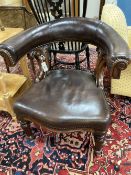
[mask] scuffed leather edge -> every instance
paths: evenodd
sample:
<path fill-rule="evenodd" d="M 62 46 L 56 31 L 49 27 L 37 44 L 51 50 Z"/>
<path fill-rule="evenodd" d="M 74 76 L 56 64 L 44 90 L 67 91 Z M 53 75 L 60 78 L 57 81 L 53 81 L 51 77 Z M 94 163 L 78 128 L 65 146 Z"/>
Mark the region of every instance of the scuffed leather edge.
<path fill-rule="evenodd" d="M 5 60 L 8 66 L 14 66 L 15 64 L 15 62 L 10 52 L 6 49 L 0 49 L 0 54 Z"/>

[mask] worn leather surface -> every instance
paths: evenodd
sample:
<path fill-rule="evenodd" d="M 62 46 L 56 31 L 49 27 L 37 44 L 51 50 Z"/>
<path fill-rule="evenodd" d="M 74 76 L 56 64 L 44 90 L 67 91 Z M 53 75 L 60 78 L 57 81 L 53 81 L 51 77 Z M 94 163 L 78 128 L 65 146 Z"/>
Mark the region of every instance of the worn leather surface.
<path fill-rule="evenodd" d="M 60 130 L 60 131 L 64 130 L 68 131 L 73 130 L 85 129 L 89 128 L 98 132 L 104 131 L 105 132 L 110 122 L 110 115 L 107 103 L 101 89 L 97 87 L 93 78 L 91 74 L 84 72 L 76 70 L 55 70 L 50 72 L 48 76 L 44 80 L 39 83 L 34 85 L 16 102 L 14 106 L 14 111 L 16 112 L 18 120 L 27 120 L 35 122 L 52 129 Z M 106 62 L 109 67 L 114 67 L 113 62 L 119 59 L 129 59 L 129 50 L 127 45 L 123 39 L 109 26 L 101 22 L 101 21 L 83 18 L 64 18 L 58 20 L 49 22 L 36 27 L 34 27 L 6 41 L 0 45 L 0 54 L 3 53 L 3 49 L 9 52 L 5 52 L 5 55 L 7 54 L 8 63 L 12 64 L 16 64 L 21 57 L 33 48 L 42 44 L 46 44 L 51 42 L 60 41 L 74 41 L 85 42 L 93 44 L 102 48 Z M 121 70 L 121 65 L 119 67 Z"/>
<path fill-rule="evenodd" d="M 85 42 L 93 44 L 102 48 L 108 56 L 106 58 L 111 67 L 112 65 L 112 59 L 110 58 L 116 59 L 119 57 L 123 57 L 128 59 L 130 54 L 129 53 L 128 45 L 126 43 L 116 31 L 106 24 L 98 20 L 89 19 L 85 18 L 79 18 L 77 17 L 73 18 L 65 18 L 59 19 L 46 23 L 43 24 L 39 26 L 31 28 L 16 36 L 15 36 L 1 44 L 0 45 L 0 52 L 1 54 L 1 49 L 5 49 L 9 51 L 9 52 L 11 57 L 10 57 L 7 61 L 9 65 L 16 64 L 21 57 L 35 47 L 39 45 L 44 44 L 51 42 L 58 41 L 76 41 Z M 10 61 L 12 56 L 12 58 L 14 62 Z"/>
<path fill-rule="evenodd" d="M 48 76 L 38 84 L 33 85 L 33 87 L 20 98 L 17 101 L 14 106 L 14 110 L 20 120 L 24 119 L 28 119 L 32 121 L 36 121 L 42 125 L 42 126 L 46 126 L 53 129 L 62 130 L 83 129 L 90 128 L 99 130 L 100 129 L 101 131 L 106 129 L 110 122 L 110 113 L 105 98 L 101 89 L 96 87 L 94 78 L 91 73 L 86 72 L 77 70 L 55 70 L 50 72 Z"/>

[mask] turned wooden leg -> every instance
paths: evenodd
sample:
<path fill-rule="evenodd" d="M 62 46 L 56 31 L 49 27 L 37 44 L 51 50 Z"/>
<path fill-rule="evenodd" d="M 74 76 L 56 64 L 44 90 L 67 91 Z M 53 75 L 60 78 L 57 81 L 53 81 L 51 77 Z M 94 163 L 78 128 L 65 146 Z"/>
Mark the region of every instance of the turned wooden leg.
<path fill-rule="evenodd" d="M 3 60 L 5 61 L 5 65 L 6 67 L 7 73 L 10 73 L 10 69 L 6 61 L 7 60 Z"/>
<path fill-rule="evenodd" d="M 87 45 L 86 49 L 86 53 L 87 63 L 87 67 L 90 71 L 90 62 L 89 58 L 90 58 L 89 46 Z"/>
<path fill-rule="evenodd" d="M 77 52 L 75 55 L 75 63 L 76 71 L 77 69 L 80 70 L 80 66 L 79 55 Z"/>
<path fill-rule="evenodd" d="M 96 154 L 100 154 L 101 153 L 101 149 L 105 139 L 106 133 L 106 131 L 95 131 L 94 134 L 95 144 L 95 148 L 94 149 Z"/>
<path fill-rule="evenodd" d="M 53 52 L 54 60 L 54 66 L 55 66 L 57 62 L 56 57 L 56 52 Z"/>
<path fill-rule="evenodd" d="M 33 136 L 30 125 L 30 121 L 27 121 L 23 120 L 25 121 L 20 121 L 20 124 L 22 128 L 25 132 L 28 137 L 32 137 Z"/>
<path fill-rule="evenodd" d="M 49 70 L 53 69 L 52 68 L 52 62 L 51 51 L 49 51 L 49 61 L 48 59 L 49 63 Z"/>

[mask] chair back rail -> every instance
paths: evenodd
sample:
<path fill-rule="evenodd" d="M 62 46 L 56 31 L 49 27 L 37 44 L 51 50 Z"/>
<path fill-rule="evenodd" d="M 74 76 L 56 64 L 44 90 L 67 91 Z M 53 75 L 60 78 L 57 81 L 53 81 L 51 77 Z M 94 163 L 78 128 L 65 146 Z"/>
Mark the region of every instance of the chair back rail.
<path fill-rule="evenodd" d="M 88 0 L 50 0 L 28 0 L 28 2 L 34 15 L 36 19 L 39 24 L 61 18 L 66 17 L 86 17 L 87 8 L 88 2 Z M 57 51 L 61 50 L 66 51 L 64 50 L 73 51 L 80 50 L 83 44 L 78 42 L 64 42 L 66 43 L 61 42 L 59 43 L 55 43 L 51 44 L 51 50 L 57 50 Z"/>
<path fill-rule="evenodd" d="M 36 18 L 38 23 L 40 24 L 46 22 L 56 19 L 64 17 L 75 17 L 73 16 L 80 17 L 86 17 L 86 13 L 87 9 L 88 0 L 83 0 L 83 3 L 80 3 L 80 0 L 46 0 L 29 0 L 28 2 Z"/>
<path fill-rule="evenodd" d="M 102 22 L 98 20 L 93 20 L 85 18 L 65 18 L 49 22 L 29 29 L 23 32 L 0 44 L 0 55 L 4 56 L 9 65 L 13 66 L 14 65 L 18 62 L 20 58 L 31 50 L 38 46 L 46 44 L 57 41 L 57 42 L 64 41 L 75 41 L 93 44 L 102 49 L 102 50 L 105 54 L 104 58 L 108 64 L 110 69 L 112 69 L 112 76 L 114 72 L 117 78 L 118 77 L 119 77 L 118 71 L 124 70 L 127 66 L 129 62 L 130 54 L 129 49 L 127 44 L 119 34 L 113 29 L 109 26 Z"/>

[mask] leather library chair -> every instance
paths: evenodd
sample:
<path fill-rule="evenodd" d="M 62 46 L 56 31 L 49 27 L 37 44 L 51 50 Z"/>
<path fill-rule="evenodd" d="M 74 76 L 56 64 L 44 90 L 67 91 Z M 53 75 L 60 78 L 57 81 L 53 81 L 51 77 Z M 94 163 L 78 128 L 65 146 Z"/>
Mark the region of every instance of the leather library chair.
<path fill-rule="evenodd" d="M 94 20 L 82 18 L 63 18 L 58 20 L 45 23 L 39 26 L 31 28 L 12 38 L 6 41 L 0 45 L 0 54 L 4 54 L 7 60 L 8 64 L 15 65 L 23 55 L 27 53 L 31 50 L 39 46 L 56 41 L 58 42 L 63 41 L 87 42 L 95 45 L 99 48 L 98 61 L 96 65 L 95 74 L 86 71 L 66 69 L 52 70 L 47 70 L 45 78 L 38 83 L 32 85 L 32 87 L 25 92 L 22 96 L 18 98 L 14 104 L 14 110 L 17 116 L 18 121 L 21 121 L 23 127 L 28 135 L 31 135 L 30 122 L 33 122 L 42 127 L 61 132 L 65 132 L 83 130 L 92 131 L 95 139 L 95 152 L 98 153 L 101 149 L 108 128 L 111 120 L 110 110 L 105 98 L 102 86 L 103 74 L 104 67 L 109 67 L 111 77 L 118 79 L 120 77 L 120 73 L 122 69 L 126 68 L 129 60 L 129 50 L 126 43 L 112 28 L 98 20 Z"/>

